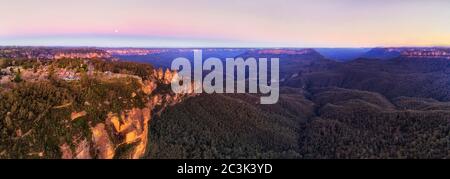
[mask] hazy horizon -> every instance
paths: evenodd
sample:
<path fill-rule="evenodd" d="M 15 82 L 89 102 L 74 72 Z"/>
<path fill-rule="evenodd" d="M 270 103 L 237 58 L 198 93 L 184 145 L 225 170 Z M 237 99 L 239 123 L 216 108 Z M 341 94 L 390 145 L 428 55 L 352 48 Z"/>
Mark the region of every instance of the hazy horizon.
<path fill-rule="evenodd" d="M 148 48 L 149 49 L 155 48 L 156 49 L 160 48 L 163 49 L 191 49 L 189 48 L 196 49 L 200 48 L 215 49 L 243 49 L 260 48 L 287 49 L 362 49 L 385 48 L 450 48 L 450 46 L 385 46 L 363 47 L 300 47 L 302 46 L 296 47 L 270 47 L 272 46 L 262 47 L 251 46 L 245 47 L 235 47 L 231 46 L 223 47 L 215 47 L 201 46 L 193 47 L 173 46 L 169 47 L 159 46 L 144 46 L 140 47 L 126 46 L 98 46 L 76 45 L 63 45 L 65 46 L 57 45 L 0 45 L 0 47 L 32 47 L 55 48 L 113 48 L 111 49 L 118 48 L 133 48 L 140 49 L 140 48 L 144 49 Z"/>

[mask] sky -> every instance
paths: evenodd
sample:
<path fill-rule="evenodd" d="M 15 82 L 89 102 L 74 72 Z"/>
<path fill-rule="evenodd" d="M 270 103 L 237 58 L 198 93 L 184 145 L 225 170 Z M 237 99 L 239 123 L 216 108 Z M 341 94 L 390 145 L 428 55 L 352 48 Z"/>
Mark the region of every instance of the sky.
<path fill-rule="evenodd" d="M 0 45 L 13 45 L 78 46 L 127 47 L 368 47 L 391 46 L 450 46 L 450 0 L 75 0 L 0 0 Z"/>

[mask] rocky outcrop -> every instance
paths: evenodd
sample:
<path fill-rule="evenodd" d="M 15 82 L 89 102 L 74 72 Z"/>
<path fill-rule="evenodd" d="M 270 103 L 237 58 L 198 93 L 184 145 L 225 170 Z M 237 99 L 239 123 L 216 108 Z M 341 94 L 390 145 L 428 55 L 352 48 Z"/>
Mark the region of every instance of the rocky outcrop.
<path fill-rule="evenodd" d="M 78 159 L 91 159 L 92 157 L 90 153 L 90 145 L 87 139 L 84 139 L 79 142 L 75 150 L 75 158 Z"/>
<path fill-rule="evenodd" d="M 144 56 L 142 55 L 156 54 L 161 53 L 169 51 L 165 49 L 146 49 L 128 48 L 109 48 L 111 49 L 106 49 L 107 52 L 113 55 L 121 55 L 126 56 L 135 55 Z"/>
<path fill-rule="evenodd" d="M 157 86 L 156 82 L 147 80 L 148 81 L 144 81 L 142 84 L 143 88 L 142 86 L 142 91 L 146 94 L 148 95 L 152 93 L 157 87 Z"/>
<path fill-rule="evenodd" d="M 1 51 L 0 57 L 7 58 L 15 58 L 38 59 L 60 59 L 67 58 L 71 59 L 78 58 L 87 58 L 85 59 L 94 58 L 111 58 L 111 54 L 104 50 L 99 49 L 95 48 L 58 48 L 50 47 L 52 48 L 44 47 L 0 47 L 0 53 Z"/>
<path fill-rule="evenodd" d="M 172 82 L 173 78 L 176 74 L 176 72 L 172 72 L 168 69 L 167 68 L 164 74 L 163 81 L 164 84 L 170 84 Z"/>
<path fill-rule="evenodd" d="M 73 157 L 73 153 L 70 147 L 71 146 L 66 143 L 62 143 L 64 144 L 60 145 L 60 150 L 62 154 L 61 153 L 61 158 L 64 159 L 72 159 Z"/>
<path fill-rule="evenodd" d="M 54 55 L 54 59 L 62 59 L 66 58 L 71 59 L 83 58 L 84 59 L 101 58 L 110 58 L 111 56 L 111 55 L 105 52 L 59 52 Z"/>
<path fill-rule="evenodd" d="M 94 145 L 97 154 L 97 158 L 102 159 L 111 159 L 114 157 L 115 153 L 115 148 L 109 137 L 109 135 L 106 129 L 105 124 L 101 123 L 100 123 L 91 129 L 92 133 L 92 141 Z"/>
<path fill-rule="evenodd" d="M 115 135 L 121 136 L 122 140 L 118 143 L 116 148 L 121 145 L 134 144 L 135 148 L 126 155 L 128 156 L 120 156 L 127 158 L 137 159 L 141 157 L 145 154 L 148 138 L 148 124 L 151 118 L 151 103 L 149 103 L 146 108 L 141 109 L 135 108 L 128 111 L 123 112 L 120 114 L 116 114 L 112 113 L 108 114 L 108 118 L 106 120 L 106 124 L 112 127 Z"/>
<path fill-rule="evenodd" d="M 86 111 L 83 111 L 79 112 L 72 112 L 71 115 L 71 120 L 73 121 L 77 119 L 87 115 Z"/>
<path fill-rule="evenodd" d="M 178 73 L 176 71 L 172 71 L 168 69 L 165 70 L 165 71 L 161 68 L 160 68 L 153 71 L 153 75 L 156 79 L 157 80 L 164 84 L 169 85 L 173 80 L 177 80 L 178 78 Z"/>
<path fill-rule="evenodd" d="M 157 80 L 161 81 L 164 77 L 164 73 L 162 68 L 160 68 L 158 69 L 153 71 L 153 75 Z"/>
<path fill-rule="evenodd" d="M 194 95 L 193 89 L 188 89 L 192 93 L 180 94 L 176 94 L 166 90 L 158 90 L 158 86 L 166 88 L 172 81 L 178 78 L 177 73 L 169 70 L 163 71 L 162 69 L 154 70 L 154 79 L 148 80 L 140 81 L 142 92 L 147 95 L 148 99 L 144 108 L 134 108 L 116 113 L 110 112 L 104 122 L 98 123 L 90 128 L 92 135 L 91 140 L 81 140 L 74 142 L 75 150 L 72 151 L 70 145 L 65 143 L 60 146 L 60 150 L 63 158 L 68 159 L 80 159 L 97 158 L 101 159 L 124 158 L 135 159 L 142 158 L 148 150 L 149 130 L 149 125 L 153 117 L 159 114 L 168 107 L 179 103 L 185 99 Z M 70 119 L 75 120 L 86 115 L 85 111 L 80 112 L 73 112 Z M 135 96 L 136 92 L 130 95 Z"/>
<path fill-rule="evenodd" d="M 90 151 L 91 148 L 89 143 L 87 139 L 85 139 L 80 141 L 75 142 L 75 149 L 74 153 L 71 149 L 70 145 L 66 143 L 64 143 L 60 146 L 60 150 L 62 153 L 61 159 L 91 159 L 92 157 Z"/>

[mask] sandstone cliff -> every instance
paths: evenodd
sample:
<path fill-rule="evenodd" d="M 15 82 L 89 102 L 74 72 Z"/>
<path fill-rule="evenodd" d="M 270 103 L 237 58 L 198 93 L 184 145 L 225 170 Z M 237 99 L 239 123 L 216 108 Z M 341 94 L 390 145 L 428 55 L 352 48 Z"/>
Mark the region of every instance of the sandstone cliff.
<path fill-rule="evenodd" d="M 67 159 L 88 159 L 92 158 L 107 159 L 118 158 L 137 159 L 143 157 L 148 150 L 149 130 L 149 124 L 154 116 L 159 114 L 169 106 L 174 105 L 195 94 L 192 93 L 186 94 L 176 94 L 166 90 L 160 90 L 160 88 L 168 89 L 172 80 L 177 80 L 178 75 L 174 72 L 167 70 L 164 73 L 162 69 L 158 69 L 153 71 L 154 79 L 141 81 L 141 90 L 147 95 L 148 99 L 144 108 L 134 108 L 117 113 L 110 112 L 107 117 L 103 122 L 97 124 L 90 129 L 92 135 L 91 139 L 81 139 L 75 141 L 72 145 L 76 147 L 71 149 L 69 144 L 65 143 L 60 146 L 62 158 Z M 75 112 L 71 114 L 73 120 L 85 115 L 85 112 Z"/>

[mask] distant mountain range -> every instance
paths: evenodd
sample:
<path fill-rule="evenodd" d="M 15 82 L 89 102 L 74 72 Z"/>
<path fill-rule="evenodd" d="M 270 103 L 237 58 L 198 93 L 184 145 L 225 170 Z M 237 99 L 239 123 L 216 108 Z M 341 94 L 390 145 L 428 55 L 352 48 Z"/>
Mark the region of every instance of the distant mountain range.
<path fill-rule="evenodd" d="M 450 48 L 443 48 L 433 47 L 425 48 L 421 47 L 423 48 L 375 48 L 369 51 L 361 56 L 363 58 L 376 59 L 380 59 L 385 60 L 392 59 L 400 57 L 415 58 L 439 58 L 450 59 Z"/>
<path fill-rule="evenodd" d="M 359 58 L 387 60 L 400 57 L 419 58 L 450 58 L 450 48 L 442 47 L 409 47 L 385 48 L 379 47 L 381 48 L 316 48 L 312 49 L 292 48 L 269 49 L 249 48 L 206 48 L 202 49 L 204 53 L 205 58 L 214 57 L 222 58 L 231 57 L 237 57 L 240 55 L 245 55 L 247 56 L 253 52 L 258 52 L 256 56 L 271 56 L 285 57 L 303 55 L 315 53 L 327 59 L 342 62 L 354 60 Z M 111 55 L 132 61 L 144 62 L 147 60 L 151 59 L 156 66 L 168 67 L 169 66 L 167 61 L 180 56 L 190 57 L 193 49 L 186 48 L 181 50 L 179 49 L 137 49 L 133 48 L 129 49 L 125 48 L 126 49 L 104 49 L 111 54 Z"/>
<path fill-rule="evenodd" d="M 354 60 L 359 58 L 389 60 L 400 57 L 419 58 L 450 58 L 450 48 L 440 47 L 401 47 L 399 48 L 315 48 L 315 50 L 325 57 L 337 61 L 349 61 Z"/>

